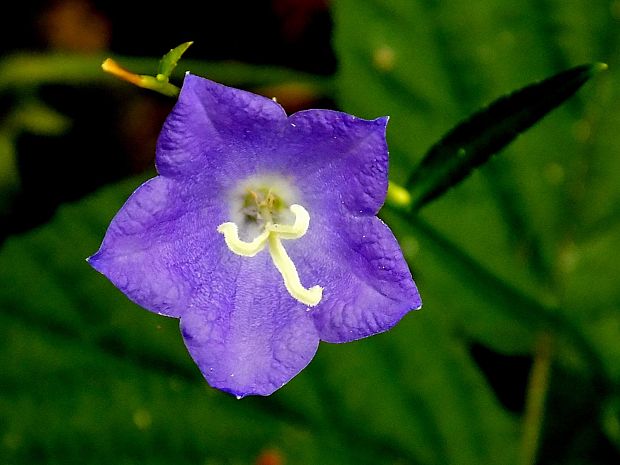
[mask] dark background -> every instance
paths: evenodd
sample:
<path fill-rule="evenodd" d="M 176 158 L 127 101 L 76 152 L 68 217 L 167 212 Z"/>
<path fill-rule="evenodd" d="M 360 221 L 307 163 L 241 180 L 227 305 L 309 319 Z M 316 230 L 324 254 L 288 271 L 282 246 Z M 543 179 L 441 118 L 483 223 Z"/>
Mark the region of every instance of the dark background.
<path fill-rule="evenodd" d="M 21 52 L 73 52 L 97 56 L 103 53 L 130 56 L 161 56 L 173 46 L 189 40 L 195 42 L 185 56 L 201 60 L 232 60 L 256 64 L 278 65 L 317 74 L 331 75 L 337 67 L 331 44 L 331 22 L 326 0 L 276 0 L 270 1 L 184 2 L 179 9 L 171 5 L 154 6 L 154 2 L 138 1 L 131 2 L 74 0 L 16 2 L 10 5 L 10 14 L 4 15 L 6 27 L 0 30 L 1 50 L 6 54 Z M 75 122 L 68 133 L 58 137 L 37 136 L 29 134 L 20 137 L 17 144 L 19 173 L 22 183 L 21 192 L 0 228 L 0 238 L 11 232 L 23 231 L 48 219 L 61 202 L 77 199 L 105 184 L 142 171 L 152 166 L 155 138 L 172 102 L 167 98 L 127 87 L 126 92 L 111 92 L 109 87 L 55 85 L 39 88 L 39 96 L 45 102 Z M 4 96 L 6 108 L 10 106 L 10 97 Z M 321 105 L 331 105 L 323 99 Z"/>

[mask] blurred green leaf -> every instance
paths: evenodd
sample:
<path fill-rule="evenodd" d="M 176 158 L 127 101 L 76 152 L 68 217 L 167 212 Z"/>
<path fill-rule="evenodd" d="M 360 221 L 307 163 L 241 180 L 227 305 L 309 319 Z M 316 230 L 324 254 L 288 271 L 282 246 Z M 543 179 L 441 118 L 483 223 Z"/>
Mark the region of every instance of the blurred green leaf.
<path fill-rule="evenodd" d="M 547 114 L 573 95 L 585 82 L 595 74 L 608 68 L 603 64 L 578 66 L 504 96 L 474 114 L 451 130 L 431 148 L 411 174 L 407 184 L 413 198 L 413 209 L 417 210 L 441 195 L 448 189 L 462 181 L 477 167 L 487 162 L 491 156 L 500 151 L 520 134 L 532 126 Z"/>
<path fill-rule="evenodd" d="M 615 251 L 619 249 L 620 205 L 620 141 L 616 135 L 620 127 L 620 82 L 616 70 L 620 53 L 619 11 L 617 6 L 580 0 L 539 4 L 455 1 L 449 2 L 390 0 L 334 1 L 335 35 L 334 44 L 339 57 L 338 102 L 344 110 L 368 118 L 389 114 L 390 179 L 403 186 L 422 161 L 420 156 L 437 143 L 450 127 L 498 95 L 504 95 L 541 76 L 550 76 L 577 63 L 607 61 L 611 69 L 504 149 L 507 155 L 492 159 L 412 219 L 388 208 L 381 213 L 400 240 L 422 294 L 425 312 L 445 321 L 445 329 L 502 354 L 531 355 L 538 331 L 545 330 L 558 338 L 554 361 L 574 377 L 583 377 L 599 395 L 594 408 L 602 409 L 607 395 L 620 385 L 620 287 L 616 286 L 620 268 Z M 572 83 L 556 96 L 556 102 L 582 84 L 594 69 L 576 68 L 560 77 Z M 473 143 L 481 133 L 466 125 L 451 134 L 448 160 L 469 137 Z M 420 171 L 415 176 L 414 196 L 421 199 L 443 183 Z M 567 405 L 563 417 L 544 419 L 547 429 L 568 421 L 579 425 L 579 414 Z M 465 173 L 460 165 L 446 166 L 437 159 L 443 174 Z M 595 439 L 578 450 L 582 454 L 595 454 L 599 441 Z M 588 455 L 573 456 L 574 463 L 589 463 Z M 517 102 L 510 97 L 500 105 Z"/>
<path fill-rule="evenodd" d="M 489 296 L 489 282 L 466 279 L 468 268 L 458 273 L 446 266 L 445 254 L 465 254 L 487 273 L 552 312 L 560 312 L 579 329 L 593 312 L 581 312 L 585 302 L 582 298 L 579 305 L 565 297 L 580 288 L 588 296 L 597 295 L 600 303 L 610 311 L 619 294 L 607 276 L 617 276 L 619 264 L 605 263 L 607 273 L 589 273 L 599 284 L 584 286 L 571 278 L 586 278 L 579 265 L 586 242 L 577 243 L 595 215 L 588 211 L 588 187 L 598 188 L 583 166 L 591 167 L 609 187 L 610 198 L 595 205 L 599 218 L 609 215 L 615 199 L 620 199 L 620 189 L 606 180 L 619 171 L 603 170 L 598 162 L 615 163 L 618 157 L 603 157 L 611 150 L 602 148 L 609 139 L 616 144 L 612 128 L 619 122 L 612 110 L 619 94 L 603 77 L 581 94 L 590 100 L 605 88 L 605 98 L 586 105 L 575 98 L 507 148 L 515 153 L 491 162 L 422 212 L 422 219 L 452 248 L 427 249 L 426 235 L 402 220 L 392 224 L 411 260 L 427 306 L 442 308 L 459 328 L 503 353 L 528 353 L 537 326 L 524 320 L 539 321 L 539 306 L 514 304 L 511 317 L 502 298 Z M 564 46 L 550 41 L 532 22 L 509 22 L 505 15 L 516 11 L 484 2 L 473 9 L 466 0 L 449 3 L 363 0 L 359 3 L 343 0 L 335 4 L 336 31 L 335 46 L 341 58 L 339 100 L 345 110 L 367 117 L 391 114 L 388 136 L 391 153 L 391 176 L 401 184 L 419 163 L 415 155 L 439 139 L 448 118 L 457 120 L 501 89 L 518 88 L 525 74 L 552 75 L 553 63 L 539 53 L 522 53 L 523 47 L 561 56 Z M 550 81 L 552 87 L 568 78 L 572 91 L 589 77 L 592 67 L 577 68 Z M 600 47 L 588 52 L 614 63 L 613 51 L 619 40 L 616 34 L 610 42 L 583 37 Z M 468 18 L 467 34 L 461 27 L 463 16 Z M 358 25 L 364 23 L 366 34 L 358 35 Z M 593 56 L 575 56 L 584 62 Z M 600 142 L 600 151 L 591 150 Z M 536 93 L 540 86 L 526 91 Z M 600 13 L 597 5 L 591 14 Z"/>
<path fill-rule="evenodd" d="M 17 132 L 24 131 L 40 135 L 58 135 L 62 134 L 69 129 L 71 122 L 69 118 L 59 113 L 50 107 L 36 100 L 28 100 L 16 105 L 14 110 L 5 123 L 12 131 Z"/>
<path fill-rule="evenodd" d="M 69 128 L 71 123 L 69 119 L 36 99 L 28 98 L 15 105 L 2 120 L 0 130 L 0 214 L 8 210 L 20 186 L 16 145 L 18 137 L 25 132 L 43 135 L 58 135 L 63 133 Z"/>

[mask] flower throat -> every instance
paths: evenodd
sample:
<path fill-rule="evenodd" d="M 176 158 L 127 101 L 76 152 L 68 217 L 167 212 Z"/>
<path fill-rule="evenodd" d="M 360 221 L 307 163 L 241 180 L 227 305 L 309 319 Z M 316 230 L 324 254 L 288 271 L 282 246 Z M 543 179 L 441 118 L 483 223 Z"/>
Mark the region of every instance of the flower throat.
<path fill-rule="evenodd" d="M 317 285 L 306 289 L 301 283 L 295 264 L 288 255 L 282 243 L 282 239 L 291 240 L 298 239 L 305 235 L 309 227 L 310 215 L 304 207 L 298 204 L 292 204 L 288 206 L 286 200 L 271 187 L 263 185 L 258 186 L 250 185 L 245 188 L 241 198 L 240 211 L 243 216 L 241 220 L 247 224 L 252 224 L 257 227 L 258 233 L 250 242 L 239 239 L 239 226 L 234 222 L 226 222 L 218 226 L 217 230 L 223 235 L 229 250 L 238 255 L 246 257 L 253 257 L 267 246 L 273 262 L 283 279 L 285 287 L 291 296 L 300 302 L 311 307 L 315 306 L 321 301 L 323 288 Z M 295 217 L 292 224 L 281 223 L 289 217 L 289 211 Z"/>

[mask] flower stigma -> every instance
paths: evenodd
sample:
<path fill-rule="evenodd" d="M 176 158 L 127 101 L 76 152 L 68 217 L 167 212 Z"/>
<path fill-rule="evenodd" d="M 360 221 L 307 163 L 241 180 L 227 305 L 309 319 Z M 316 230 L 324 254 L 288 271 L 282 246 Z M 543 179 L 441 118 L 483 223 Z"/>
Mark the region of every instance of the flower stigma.
<path fill-rule="evenodd" d="M 283 185 L 272 187 L 262 185 L 258 187 L 249 182 L 238 196 L 234 199 L 242 216 L 235 215 L 243 226 L 254 233 L 254 239 L 247 241 L 239 238 L 239 226 L 234 222 L 226 222 L 218 226 L 217 231 L 224 235 L 225 242 L 230 251 L 238 255 L 246 257 L 253 257 L 267 246 L 274 265 L 281 275 L 286 289 L 291 296 L 303 304 L 313 307 L 319 303 L 322 297 L 323 288 L 317 285 L 307 288 L 302 285 L 295 264 L 287 253 L 282 243 L 281 239 L 292 240 L 298 239 L 305 235 L 309 227 L 310 215 L 304 207 L 295 203 L 289 205 L 287 196 L 278 194 L 283 190 L 285 194 L 287 190 Z M 289 222 L 294 216 L 294 220 L 291 225 Z"/>

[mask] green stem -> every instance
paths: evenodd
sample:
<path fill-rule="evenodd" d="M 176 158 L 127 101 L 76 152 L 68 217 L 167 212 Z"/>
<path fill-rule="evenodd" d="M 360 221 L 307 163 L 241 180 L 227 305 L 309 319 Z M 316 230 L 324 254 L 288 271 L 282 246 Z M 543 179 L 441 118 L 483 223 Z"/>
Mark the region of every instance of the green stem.
<path fill-rule="evenodd" d="M 115 81 L 101 71 L 101 64 L 107 56 L 85 56 L 77 54 L 50 53 L 45 54 L 24 53 L 0 58 L 0 93 L 22 88 L 34 87 L 47 84 L 63 84 L 72 85 L 96 83 L 111 83 Z M 237 62 L 210 62 L 199 60 L 182 59 L 182 69 L 177 68 L 171 77 L 181 79 L 185 71 L 190 69 L 192 73 L 229 85 L 240 87 L 268 86 L 293 82 L 305 85 L 318 95 L 328 96 L 335 94 L 333 79 L 329 77 L 316 76 L 280 67 L 251 65 Z M 114 57 L 116 61 L 133 72 L 143 74 L 153 74 L 158 68 L 159 60 L 155 58 L 129 57 Z"/>
<path fill-rule="evenodd" d="M 519 461 L 519 465 L 535 465 L 539 448 L 544 416 L 545 402 L 549 386 L 551 366 L 553 355 L 553 337 L 549 332 L 544 332 L 539 335 L 536 345 L 534 357 L 534 362 L 531 371 L 528 385 L 525 412 L 523 420 L 523 427 L 521 447 Z"/>
<path fill-rule="evenodd" d="M 149 89 L 171 97 L 177 97 L 181 90 L 176 86 L 170 83 L 167 75 L 159 74 L 155 77 L 148 75 L 142 75 L 136 74 L 122 67 L 114 60 L 108 57 L 102 64 L 101 67 L 104 71 L 118 78 L 126 81 L 139 87 Z"/>

